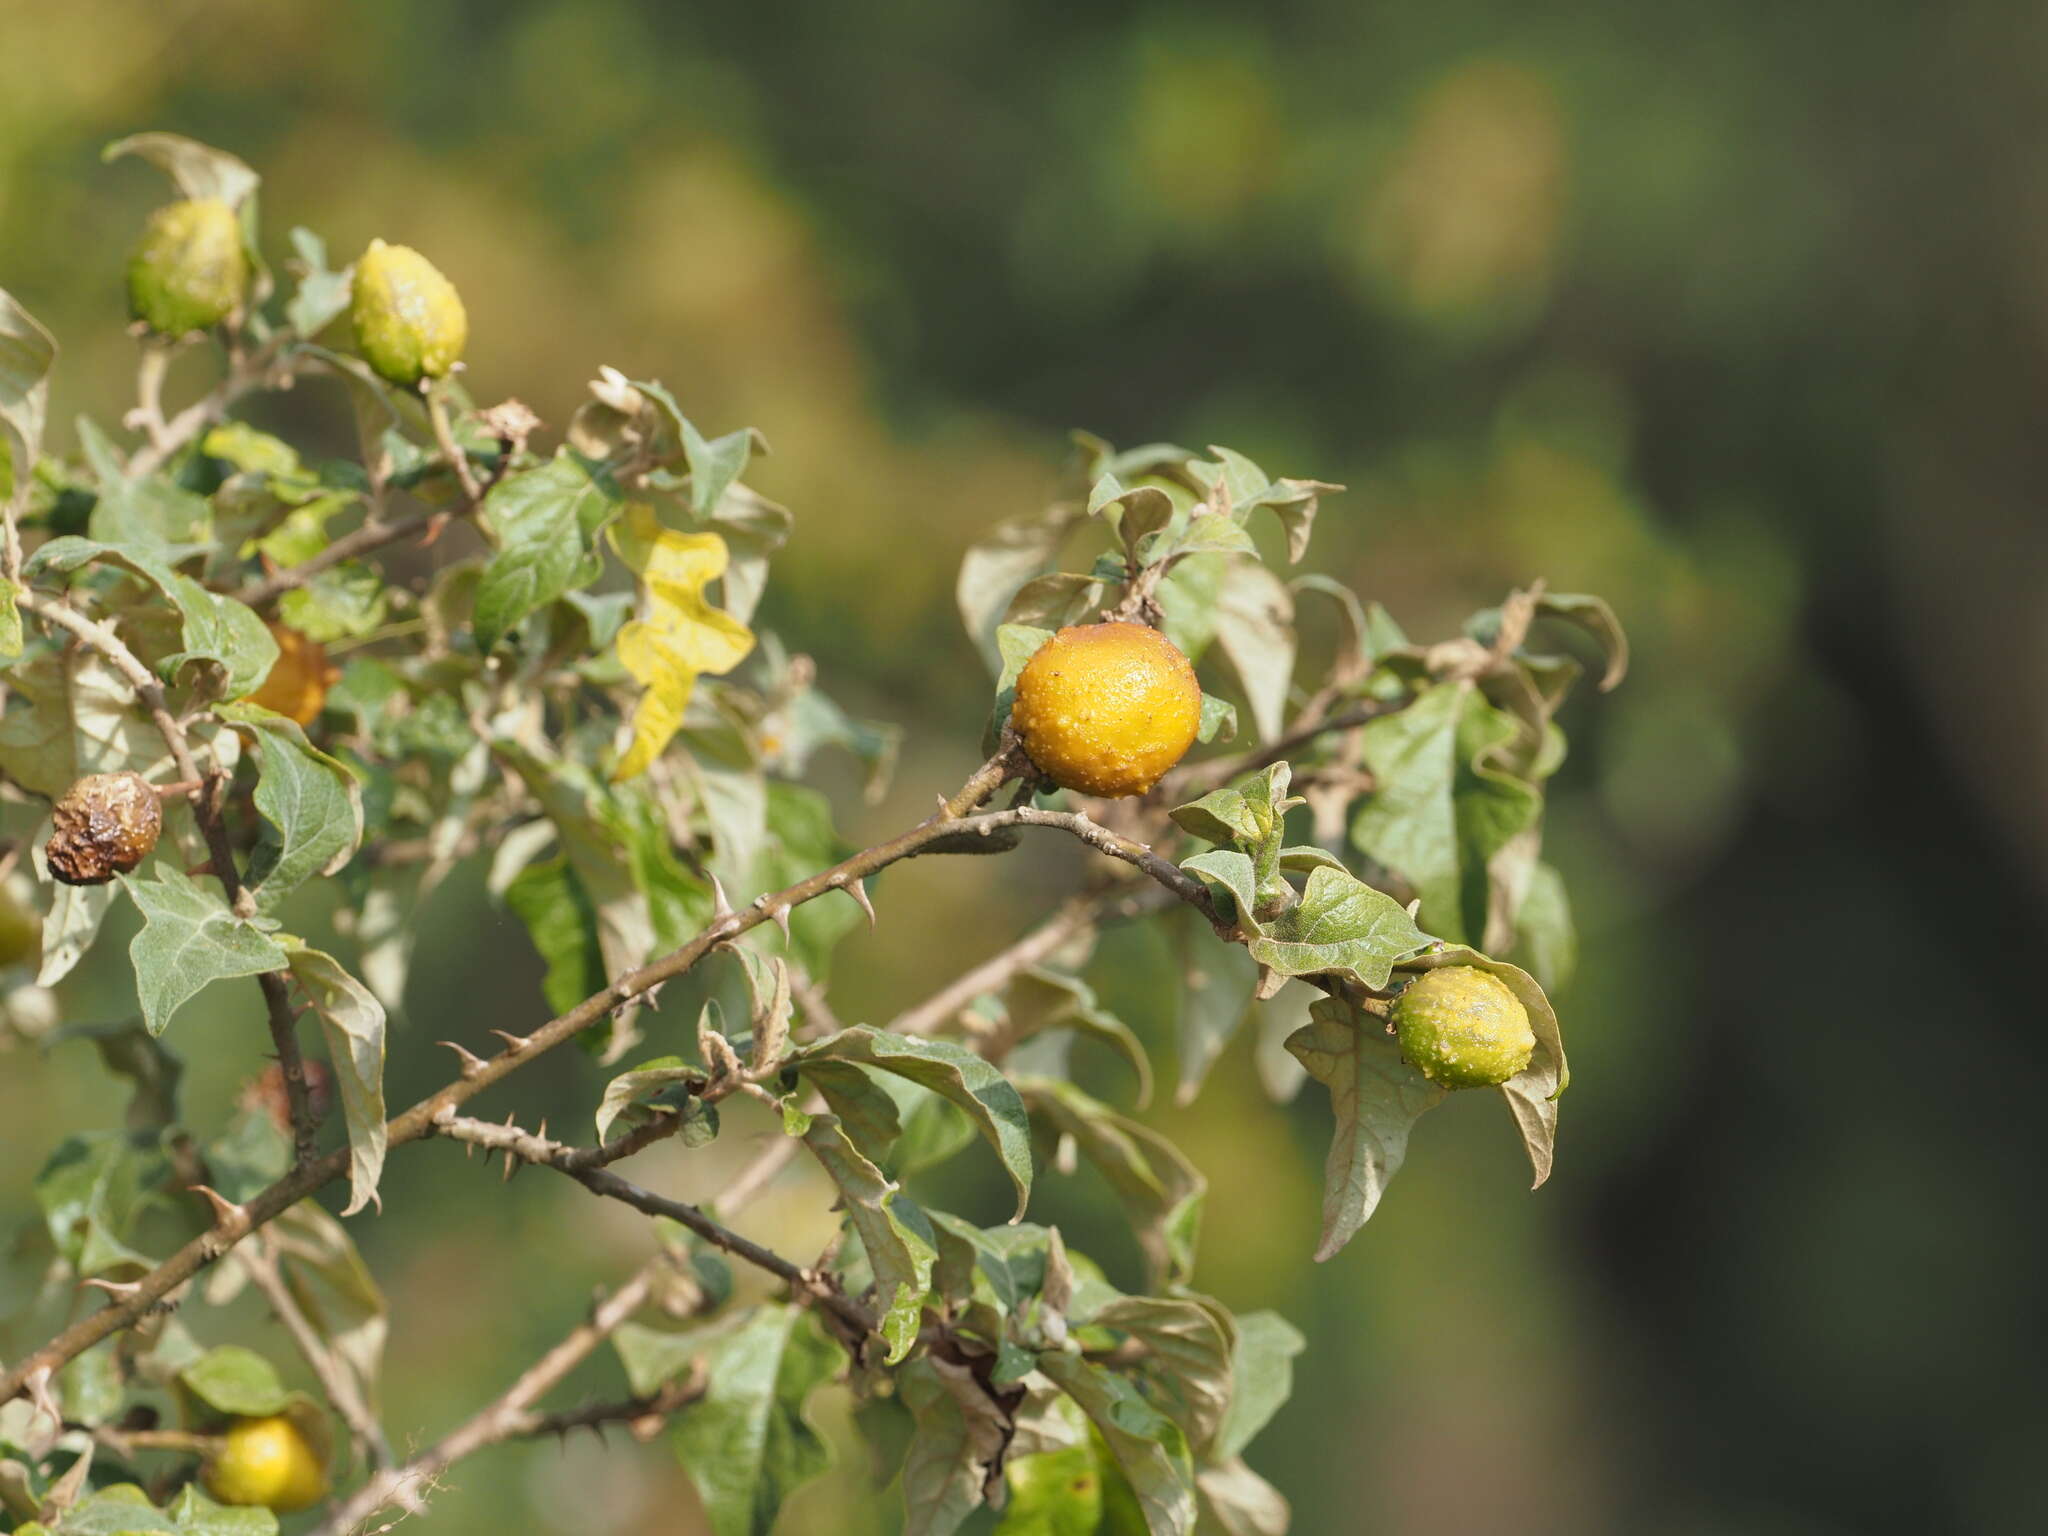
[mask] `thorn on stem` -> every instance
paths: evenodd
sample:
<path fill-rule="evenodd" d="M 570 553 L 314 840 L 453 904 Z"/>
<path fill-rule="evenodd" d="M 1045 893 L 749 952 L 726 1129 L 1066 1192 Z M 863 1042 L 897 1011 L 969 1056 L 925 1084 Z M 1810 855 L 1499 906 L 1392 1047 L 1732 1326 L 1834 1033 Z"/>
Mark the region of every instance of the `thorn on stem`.
<path fill-rule="evenodd" d="M 877 915 L 863 880 L 856 878 L 848 882 L 842 887 L 858 904 L 866 917 L 870 932 L 874 931 L 877 925 Z"/>
<path fill-rule="evenodd" d="M 90 1286 L 100 1289 L 116 1301 L 125 1301 L 133 1298 L 141 1289 L 139 1282 L 116 1282 L 90 1276 L 80 1282 L 82 1286 Z"/>
<path fill-rule="evenodd" d="M 459 1043 L 444 1040 L 437 1043 L 453 1051 L 458 1057 L 460 1074 L 465 1080 L 473 1078 L 485 1068 L 484 1061 Z"/>
<path fill-rule="evenodd" d="M 769 915 L 780 930 L 786 942 L 791 939 L 790 907 L 787 903 L 770 908 Z"/>
<path fill-rule="evenodd" d="M 515 1054 L 529 1047 L 531 1042 L 528 1037 L 511 1034 L 505 1031 L 493 1028 L 487 1032 L 505 1041 L 509 1052 Z"/>
<path fill-rule="evenodd" d="M 721 882 L 714 873 L 711 877 L 714 899 L 714 908 L 713 917 L 714 923 L 732 915 L 733 911 Z"/>
<path fill-rule="evenodd" d="M 214 1211 L 216 1223 L 229 1233 L 240 1233 L 248 1230 L 252 1224 L 248 1211 L 244 1206 L 228 1200 L 207 1184 L 193 1184 L 189 1189 L 205 1198 Z"/>

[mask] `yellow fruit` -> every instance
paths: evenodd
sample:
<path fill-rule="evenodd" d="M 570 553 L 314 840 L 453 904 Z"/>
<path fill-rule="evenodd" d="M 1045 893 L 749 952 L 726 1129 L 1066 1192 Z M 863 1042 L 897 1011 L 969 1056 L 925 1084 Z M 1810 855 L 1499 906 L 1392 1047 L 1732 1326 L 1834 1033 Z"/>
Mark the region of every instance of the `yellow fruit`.
<path fill-rule="evenodd" d="M 359 351 L 377 373 L 393 383 L 410 387 L 425 378 L 444 377 L 459 360 L 467 340 L 467 316 L 459 295 L 447 278 L 415 249 L 374 240 L 355 265 L 351 297 L 351 315 Z"/>
<path fill-rule="evenodd" d="M 248 271 L 239 221 L 230 205 L 220 199 L 191 199 L 167 205 L 153 213 L 129 264 L 128 283 L 131 313 L 161 335 L 176 336 L 209 328 L 228 316 L 244 300 Z"/>
<path fill-rule="evenodd" d="M 1435 1084 L 1452 1089 L 1498 1085 L 1522 1071 L 1532 1059 L 1535 1041 L 1524 1004 L 1495 974 L 1473 966 L 1446 966 L 1427 971 L 1401 993 L 1390 1012 L 1404 1057 Z"/>
<path fill-rule="evenodd" d="M 1111 798 L 1144 794 L 1181 758 L 1196 739 L 1202 708 L 1202 693 L 1189 659 L 1158 630 L 1134 623 L 1112 622 L 1062 629 L 1035 653 L 1018 676 L 1011 720 L 1036 768 L 1063 788 Z"/>
<path fill-rule="evenodd" d="M 42 953 L 42 920 L 39 914 L 16 899 L 14 893 L 0 886 L 0 968 L 33 960 Z"/>
<path fill-rule="evenodd" d="M 264 1506 L 281 1514 L 302 1509 L 318 1501 L 327 1491 L 327 1477 L 318 1457 L 302 1431 L 285 1415 L 235 1420 L 227 1432 L 221 1447 L 205 1466 L 202 1479 L 209 1494 L 220 1503 L 245 1506 Z"/>
<path fill-rule="evenodd" d="M 262 684 L 248 696 L 248 701 L 293 719 L 302 726 L 310 725 L 320 715 L 328 689 L 338 674 L 329 664 L 323 647 L 300 632 L 273 621 L 268 626 L 279 647 L 279 657 Z"/>

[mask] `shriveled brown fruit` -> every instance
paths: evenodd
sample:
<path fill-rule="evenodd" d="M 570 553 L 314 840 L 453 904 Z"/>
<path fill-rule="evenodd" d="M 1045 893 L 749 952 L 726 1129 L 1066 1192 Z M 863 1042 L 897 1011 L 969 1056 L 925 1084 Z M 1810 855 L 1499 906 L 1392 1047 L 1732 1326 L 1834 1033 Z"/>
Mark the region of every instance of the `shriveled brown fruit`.
<path fill-rule="evenodd" d="M 53 833 L 46 847 L 47 863 L 54 878 L 69 885 L 100 885 L 133 870 L 156 847 L 162 828 L 161 804 L 156 789 L 135 772 L 90 775 L 74 783 L 53 807 Z"/>

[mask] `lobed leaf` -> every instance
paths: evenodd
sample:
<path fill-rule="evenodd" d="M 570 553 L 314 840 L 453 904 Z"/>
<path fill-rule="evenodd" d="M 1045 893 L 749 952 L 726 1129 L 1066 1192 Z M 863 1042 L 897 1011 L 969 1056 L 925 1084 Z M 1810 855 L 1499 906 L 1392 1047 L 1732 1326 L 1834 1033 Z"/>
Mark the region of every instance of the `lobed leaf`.
<path fill-rule="evenodd" d="M 1409 1134 L 1420 1116 L 1442 1101 L 1446 1094 L 1402 1058 L 1398 1045 L 1373 1015 L 1361 1015 L 1335 999 L 1319 999 L 1310 1009 L 1310 1022 L 1287 1040 L 1287 1047 L 1312 1077 L 1329 1089 L 1335 1128 L 1325 1166 L 1322 1235 L 1314 1257 L 1319 1263 L 1333 1257 L 1372 1215 L 1386 1187 L 1405 1159 Z"/>
<path fill-rule="evenodd" d="M 131 943 L 129 953 L 145 1024 L 151 1034 L 161 1034 L 178 1008 L 213 981 L 287 969 L 290 957 L 260 925 L 264 920 L 238 918 L 218 893 L 198 886 L 175 867 L 158 863 L 153 879 L 121 878 L 145 919 Z"/>
<path fill-rule="evenodd" d="M 263 908 L 270 910 L 308 878 L 332 876 L 351 859 L 363 835 L 364 816 L 359 779 L 344 763 L 313 746 L 297 722 L 258 705 L 246 702 L 217 705 L 215 713 L 258 745 L 263 768 L 254 790 L 255 805 L 276 834 L 259 846 L 249 863 L 248 881 Z"/>
<path fill-rule="evenodd" d="M 679 1463 L 698 1491 L 714 1536 L 768 1536 L 788 1494 L 831 1466 L 831 1447 L 806 1415 L 807 1400 L 835 1371 L 842 1352 L 822 1335 L 805 1309 L 787 1305 L 764 1305 L 716 1342 L 711 1352 L 706 1396 L 679 1413 L 670 1439 Z"/>

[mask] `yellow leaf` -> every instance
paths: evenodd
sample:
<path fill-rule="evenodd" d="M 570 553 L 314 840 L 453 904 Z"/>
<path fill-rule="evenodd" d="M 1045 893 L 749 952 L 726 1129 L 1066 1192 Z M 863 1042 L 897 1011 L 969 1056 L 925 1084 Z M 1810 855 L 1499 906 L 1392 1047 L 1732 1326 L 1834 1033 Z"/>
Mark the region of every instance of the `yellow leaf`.
<path fill-rule="evenodd" d="M 663 527 L 651 506 L 632 504 L 612 533 L 614 547 L 626 564 L 642 577 L 642 616 L 624 625 L 616 642 L 621 663 L 645 688 L 634 709 L 630 746 L 611 774 L 615 782 L 642 774 L 660 755 L 681 724 L 694 682 L 700 673 L 723 674 L 739 664 L 751 651 L 755 638 L 746 626 L 704 600 L 704 588 L 723 574 L 728 564 L 728 547 L 716 533 L 682 533 Z"/>

